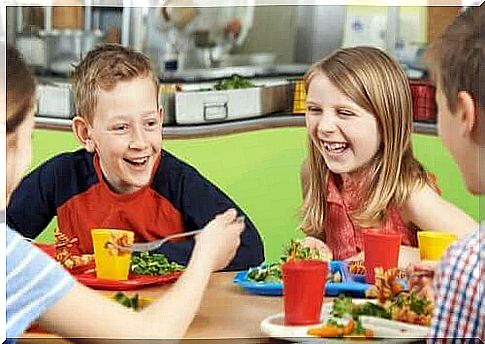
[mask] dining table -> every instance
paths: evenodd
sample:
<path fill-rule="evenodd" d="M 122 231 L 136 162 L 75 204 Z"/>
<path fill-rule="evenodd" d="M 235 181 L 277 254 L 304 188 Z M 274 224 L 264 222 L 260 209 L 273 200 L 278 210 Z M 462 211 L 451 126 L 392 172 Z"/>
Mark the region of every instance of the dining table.
<path fill-rule="evenodd" d="M 184 338 L 189 341 L 197 339 L 209 342 L 215 339 L 219 342 L 258 343 L 278 343 L 278 340 L 270 338 L 260 331 L 260 323 L 269 316 L 283 312 L 283 296 L 266 296 L 250 294 L 241 288 L 233 282 L 236 272 L 216 272 L 211 275 L 209 283 L 204 295 L 199 309 Z M 54 334 L 43 332 L 36 328 L 28 331 L 19 339 L 19 343 L 47 343 L 62 344 L 69 341 Z M 137 293 L 139 297 L 148 298 L 153 300 L 162 297 L 173 284 L 161 284 L 123 292 L 129 297 Z M 415 248 L 406 248 L 400 251 L 399 266 L 404 267 L 411 263 L 419 262 L 419 251 Z M 99 292 L 108 296 L 114 295 L 116 291 L 99 290 Z M 323 302 L 331 302 L 333 298 L 325 297 Z"/>

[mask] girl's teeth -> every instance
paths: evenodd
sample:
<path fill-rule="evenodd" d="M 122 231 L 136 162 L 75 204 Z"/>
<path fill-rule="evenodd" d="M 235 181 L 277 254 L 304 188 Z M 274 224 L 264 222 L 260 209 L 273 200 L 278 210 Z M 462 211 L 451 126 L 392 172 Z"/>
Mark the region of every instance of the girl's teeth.
<path fill-rule="evenodd" d="M 341 152 L 347 148 L 347 144 L 343 143 L 330 143 L 324 142 L 324 148 L 329 151 L 336 152 Z"/>

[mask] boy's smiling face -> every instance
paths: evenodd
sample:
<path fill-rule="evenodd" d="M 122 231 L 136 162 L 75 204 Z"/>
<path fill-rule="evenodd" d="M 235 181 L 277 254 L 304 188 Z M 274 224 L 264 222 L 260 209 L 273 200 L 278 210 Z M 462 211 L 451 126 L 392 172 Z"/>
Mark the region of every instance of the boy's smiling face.
<path fill-rule="evenodd" d="M 110 91 L 100 90 L 97 99 L 97 104 L 91 125 L 88 130 L 89 136 L 99 156 L 101 168 L 105 177 L 113 190 L 119 193 L 129 193 L 134 192 L 149 184 L 154 165 L 160 153 L 162 144 L 161 125 L 161 112 L 157 107 L 157 92 L 153 81 L 149 76 L 120 82 Z"/>

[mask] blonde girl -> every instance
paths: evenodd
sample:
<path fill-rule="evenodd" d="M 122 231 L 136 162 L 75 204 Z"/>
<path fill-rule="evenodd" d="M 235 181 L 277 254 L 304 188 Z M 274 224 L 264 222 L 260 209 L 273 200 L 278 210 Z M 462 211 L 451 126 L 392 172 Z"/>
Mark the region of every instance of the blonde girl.
<path fill-rule="evenodd" d="M 316 63 L 309 69 L 304 78 L 307 94 L 306 124 L 309 137 L 309 156 L 303 171 L 304 202 L 301 208 L 303 216 L 302 230 L 309 236 L 306 240 L 307 245 L 331 250 L 335 259 L 345 259 L 356 255 L 363 249 L 362 228 L 370 228 L 381 232 L 402 234 L 402 244 L 417 246 L 416 227 L 464 234 L 464 229 L 471 231 L 477 228 L 478 224 L 464 213 L 440 197 L 423 167 L 413 156 L 411 145 L 412 119 L 412 101 L 407 77 L 399 65 L 379 49 L 370 47 L 356 47 L 339 50 Z"/>

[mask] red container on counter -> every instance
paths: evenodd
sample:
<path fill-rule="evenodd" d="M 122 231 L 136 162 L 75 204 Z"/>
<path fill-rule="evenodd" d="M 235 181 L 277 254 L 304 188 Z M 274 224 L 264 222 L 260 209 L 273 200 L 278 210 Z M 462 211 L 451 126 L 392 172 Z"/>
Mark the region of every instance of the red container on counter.
<path fill-rule="evenodd" d="M 413 105 L 413 115 L 414 121 L 432 123 L 436 123 L 437 115 L 437 108 L 435 100 L 435 86 L 428 80 L 409 80 L 411 90 Z"/>

